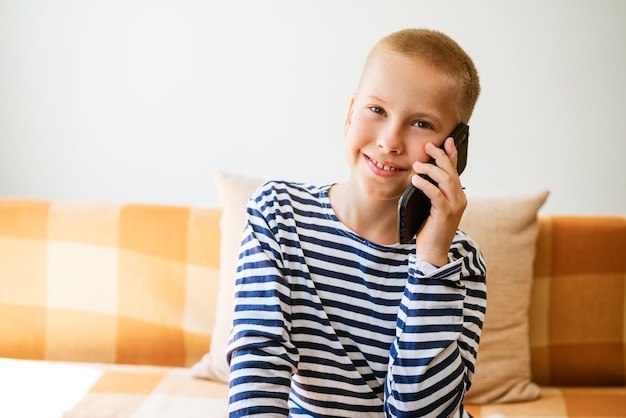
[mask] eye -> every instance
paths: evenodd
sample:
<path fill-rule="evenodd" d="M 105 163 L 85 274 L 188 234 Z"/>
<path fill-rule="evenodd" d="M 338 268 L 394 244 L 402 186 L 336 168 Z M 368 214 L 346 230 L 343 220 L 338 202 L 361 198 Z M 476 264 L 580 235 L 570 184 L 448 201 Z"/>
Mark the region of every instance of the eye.
<path fill-rule="evenodd" d="M 412 123 L 413 126 L 424 129 L 432 129 L 432 125 L 429 123 L 424 121 L 418 120 Z"/>
<path fill-rule="evenodd" d="M 384 116 L 386 115 L 386 111 L 382 108 L 378 106 L 372 105 L 374 106 L 369 106 L 369 109 L 373 112 L 380 115 Z"/>

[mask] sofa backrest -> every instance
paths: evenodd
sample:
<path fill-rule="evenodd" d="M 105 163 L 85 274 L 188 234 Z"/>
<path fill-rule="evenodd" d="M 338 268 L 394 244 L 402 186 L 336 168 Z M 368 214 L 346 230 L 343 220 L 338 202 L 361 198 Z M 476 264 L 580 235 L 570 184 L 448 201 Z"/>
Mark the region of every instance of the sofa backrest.
<path fill-rule="evenodd" d="M 188 366 L 197 361 L 208 349 L 214 321 L 214 308 L 219 269 L 219 209 L 148 205 L 96 204 L 1 199 L 0 204 L 0 356 L 12 358 Z"/>
<path fill-rule="evenodd" d="M 215 319 L 219 279 L 220 209 L 211 208 L 146 205 L 81 203 L 0 199 L 0 357 L 53 360 L 189 366 L 198 361 L 209 349 Z M 625 385 L 626 377 L 626 217 L 585 217 L 545 216 L 540 218 L 529 317 L 532 380 L 542 385 Z"/>
<path fill-rule="evenodd" d="M 534 381 L 542 385 L 567 386 L 625 385 L 626 379 L 626 217 L 576 217 L 554 216 L 540 218 L 530 310 L 530 326 L 531 368 Z"/>

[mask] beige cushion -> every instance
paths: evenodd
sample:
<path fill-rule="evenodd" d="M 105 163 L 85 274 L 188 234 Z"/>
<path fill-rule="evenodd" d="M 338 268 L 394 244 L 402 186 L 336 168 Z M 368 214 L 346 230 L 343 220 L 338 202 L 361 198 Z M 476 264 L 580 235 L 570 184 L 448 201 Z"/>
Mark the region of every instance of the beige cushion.
<path fill-rule="evenodd" d="M 542 191 L 522 196 L 500 197 L 470 197 L 460 227 L 479 243 L 487 264 L 487 310 L 479 349 L 474 382 L 466 398 L 467 403 L 509 402 L 534 399 L 539 396 L 539 387 L 531 381 L 529 335 L 529 310 L 535 251 L 538 231 L 537 213 L 547 198 L 548 192 Z"/>
<path fill-rule="evenodd" d="M 537 227 L 537 212 L 547 198 L 548 193 L 544 191 L 526 196 L 506 197 L 471 197 L 460 227 L 478 242 L 486 258 L 488 273 L 488 308 L 479 353 L 475 380 L 467 399 L 472 402 L 479 403 L 497 401 L 515 401 L 536 398 L 540 390 L 530 379 L 528 331 L 528 313 Z M 221 221 L 221 274 L 215 325 L 210 350 L 193 368 L 194 374 L 198 377 L 228 381 L 228 369 L 225 359 L 225 352 L 232 319 L 235 269 L 245 216 L 245 207 L 249 197 L 263 181 L 227 173 L 219 172 L 214 176 L 223 213 Z"/>

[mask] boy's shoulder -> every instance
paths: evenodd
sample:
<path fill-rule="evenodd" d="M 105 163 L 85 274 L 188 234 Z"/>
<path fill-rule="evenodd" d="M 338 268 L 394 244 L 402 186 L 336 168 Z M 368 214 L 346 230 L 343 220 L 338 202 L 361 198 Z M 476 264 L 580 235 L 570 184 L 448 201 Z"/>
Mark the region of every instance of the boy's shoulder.
<path fill-rule="evenodd" d="M 327 195 L 327 192 L 331 185 L 317 185 L 304 182 L 300 182 L 281 180 L 269 180 L 261 185 L 253 194 L 252 198 L 257 201 L 262 200 L 288 200 L 292 201 L 311 200 L 318 200 L 322 197 Z"/>
<path fill-rule="evenodd" d="M 263 212 L 291 212 L 295 211 L 304 212 L 320 212 L 329 205 L 328 190 L 331 185 L 318 185 L 302 182 L 279 180 L 271 180 L 262 184 L 252 195 L 249 203 L 258 208 Z"/>
<path fill-rule="evenodd" d="M 306 183 L 280 180 L 271 180 L 261 185 L 254 193 L 248 202 L 248 213 L 257 217 L 265 218 L 267 222 L 271 224 L 289 219 L 328 219 L 331 215 L 330 203 L 328 197 L 328 190 L 331 185 L 323 186 Z"/>

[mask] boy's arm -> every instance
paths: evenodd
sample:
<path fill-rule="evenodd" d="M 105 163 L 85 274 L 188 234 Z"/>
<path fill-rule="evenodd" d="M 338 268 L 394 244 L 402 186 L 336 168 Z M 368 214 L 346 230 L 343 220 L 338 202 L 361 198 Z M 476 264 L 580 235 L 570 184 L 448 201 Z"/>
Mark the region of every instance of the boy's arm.
<path fill-rule="evenodd" d="M 289 303 L 285 302 L 289 299 L 289 288 L 280 272 L 280 251 L 267 224 L 260 224 L 263 219 L 252 207 L 249 211 L 248 220 L 244 234 L 237 270 L 235 309 L 233 325 L 227 355 L 230 366 L 229 413 L 230 418 L 258 414 L 275 414 L 271 416 L 288 416 L 289 410 L 287 404 L 290 388 L 291 377 L 297 367 L 298 357 L 297 351 L 290 341 Z"/>
<path fill-rule="evenodd" d="M 453 243 L 450 254 L 456 260 L 440 269 L 411 257 L 408 282 L 401 302 L 396 329 L 396 338 L 391 349 L 390 360 L 385 388 L 385 406 L 388 416 L 453 416 L 460 410 L 464 396 L 472 382 L 477 350 L 486 308 L 486 286 L 484 261 L 476 245 L 465 237 Z"/>
<path fill-rule="evenodd" d="M 416 240 L 416 257 L 437 266 L 442 266 L 448 263 L 448 254 L 450 246 L 454 239 L 463 214 L 467 204 L 467 198 L 462 187 L 459 175 L 456 170 L 458 154 L 452 138 L 447 138 L 445 144 L 445 151 L 429 143 L 425 145 L 425 151 L 435 160 L 437 164 L 415 162 L 413 167 L 416 172 L 430 177 L 436 182 L 436 186 L 419 175 L 413 176 L 413 184 L 420 188 L 431 202 L 430 212 L 426 222 L 417 235 Z"/>

